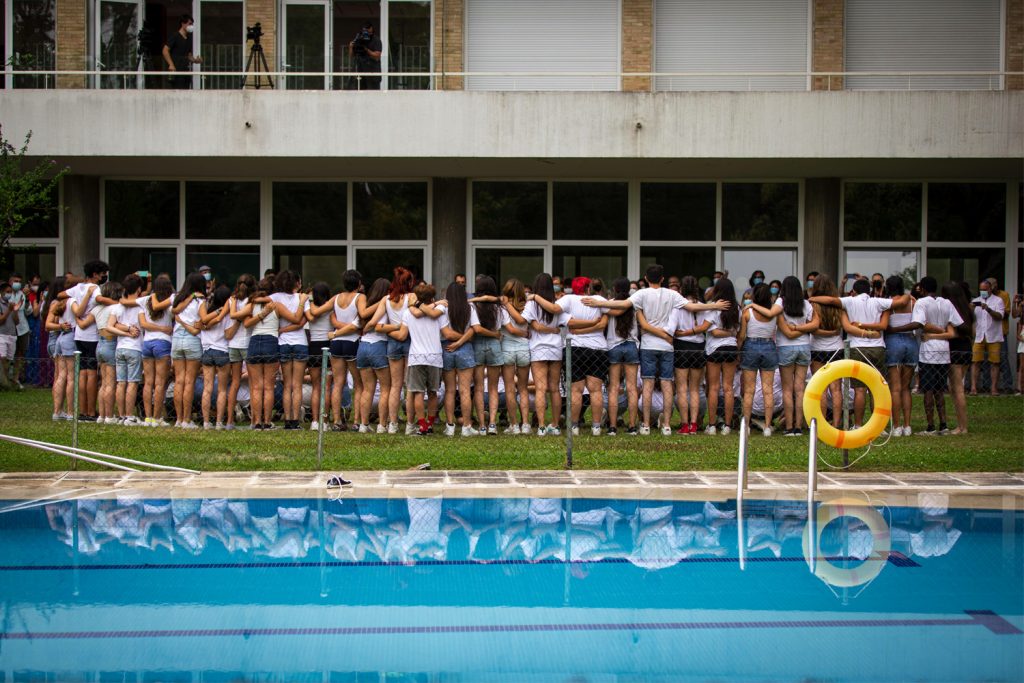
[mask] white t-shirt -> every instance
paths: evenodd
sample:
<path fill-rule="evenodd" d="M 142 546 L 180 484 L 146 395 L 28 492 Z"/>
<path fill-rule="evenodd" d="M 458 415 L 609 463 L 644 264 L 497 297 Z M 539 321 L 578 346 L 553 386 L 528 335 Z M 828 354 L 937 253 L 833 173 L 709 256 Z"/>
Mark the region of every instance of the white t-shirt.
<path fill-rule="evenodd" d="M 991 314 L 980 306 L 974 306 L 975 320 L 975 343 L 1001 343 L 1004 339 L 1002 328 L 1002 321 L 994 319 Z M 1005 305 L 999 296 L 991 295 L 986 299 L 980 296 L 973 299 L 971 303 L 985 303 L 991 311 L 1002 313 L 1005 319 Z"/>
<path fill-rule="evenodd" d="M 549 351 L 553 350 L 560 354 L 562 347 L 562 341 L 559 333 L 543 333 L 531 328 L 529 340 L 531 355 L 537 350 L 544 349 Z M 570 316 L 564 313 L 553 316 L 550 322 L 545 322 L 543 309 L 533 301 L 528 301 L 522 314 L 525 320 L 529 323 L 536 321 L 548 327 L 556 328 L 567 323 Z"/>
<path fill-rule="evenodd" d="M 519 324 L 514 321 L 506 308 L 502 306 L 501 314 L 502 318 L 502 328 L 506 325 L 511 325 L 517 329 L 528 332 L 528 324 Z M 528 337 L 520 337 L 512 335 L 503 331 L 502 338 L 502 344 L 528 344 Z"/>
<path fill-rule="evenodd" d="M 179 320 L 192 326 L 196 326 L 199 319 L 199 311 L 202 301 L 201 299 L 193 298 L 181 312 L 177 314 L 174 327 L 175 331 L 182 326 L 178 321 Z"/>
<path fill-rule="evenodd" d="M 803 315 L 795 318 L 785 314 L 784 300 L 781 296 L 776 302 L 775 306 L 783 310 L 782 316 L 791 327 L 808 323 L 812 320 L 814 313 L 812 304 L 809 301 L 803 300 Z M 801 335 L 796 338 L 789 338 L 784 335 L 780 328 L 776 335 L 776 346 L 792 346 L 807 345 L 811 344 L 811 333 Z"/>
<path fill-rule="evenodd" d="M 99 305 L 94 308 L 93 311 L 97 333 L 99 335 L 103 333 L 107 327 L 111 315 L 115 306 Z"/>
<path fill-rule="evenodd" d="M 279 320 L 276 312 L 271 305 L 271 310 L 266 317 L 256 323 L 251 328 L 251 336 L 261 336 L 265 335 L 278 337 L 279 333 Z M 270 304 L 255 304 L 253 308 L 252 315 L 258 318 L 265 307 L 270 306 Z"/>
<path fill-rule="evenodd" d="M 640 289 L 629 297 L 636 310 L 642 311 L 647 321 L 651 326 L 663 329 L 670 333 L 674 332 L 672 317 L 672 311 L 685 305 L 686 299 L 673 290 L 664 287 Z M 641 338 L 640 348 L 644 350 L 667 351 L 673 350 L 673 344 L 653 334 L 644 334 Z"/>
<path fill-rule="evenodd" d="M 279 317 L 278 323 L 279 327 L 279 345 L 299 345 L 304 346 L 308 344 L 306 334 L 304 328 L 282 333 L 280 329 L 290 326 L 294 324 L 284 318 Z M 293 293 L 276 292 L 270 295 L 270 299 L 275 302 L 281 304 L 290 311 L 294 312 L 298 307 L 299 294 Z"/>
<path fill-rule="evenodd" d="M 945 329 L 948 324 L 952 323 L 955 328 L 964 322 L 952 302 L 944 298 L 927 296 L 917 300 L 912 315 L 912 321 L 916 323 L 933 325 Z M 919 351 L 919 359 L 921 363 L 932 364 L 950 364 L 949 340 L 933 340 L 922 341 Z"/>
<path fill-rule="evenodd" d="M 324 342 L 328 341 L 328 334 L 332 330 L 331 315 L 332 311 L 329 309 L 311 322 L 308 323 L 309 338 L 311 342 Z M 308 299 L 304 307 L 306 312 L 310 311 L 314 304 Z M 355 338 L 358 339 L 358 333 L 355 333 Z"/>
<path fill-rule="evenodd" d="M 854 296 L 842 297 L 840 301 L 851 323 L 866 323 L 871 324 L 878 323 L 881 319 L 882 313 L 890 309 L 893 301 L 889 298 L 871 297 L 867 294 L 860 294 Z M 870 338 L 850 336 L 850 347 L 885 347 L 884 339 L 880 334 L 877 338 Z"/>
<path fill-rule="evenodd" d="M 158 325 L 162 327 L 171 327 L 172 315 L 169 308 L 162 311 L 162 317 L 155 321 L 150 313 L 148 306 L 151 296 L 146 296 L 136 300 L 139 305 L 138 312 L 142 314 L 147 323 Z M 163 332 L 148 330 L 143 330 L 143 341 L 171 341 L 170 335 Z M 136 324 L 138 324 L 138 318 L 136 317 Z"/>
<path fill-rule="evenodd" d="M 90 288 L 94 290 L 90 298 L 87 310 L 81 312 L 80 318 L 84 318 L 94 313 L 97 307 L 96 298 L 99 294 L 99 287 L 91 283 L 82 282 L 65 291 L 69 297 L 66 308 L 71 312 L 72 302 L 80 306 Z M 98 342 L 98 331 L 95 324 L 82 329 L 75 320 L 72 312 L 70 321 L 74 327 L 74 339 L 77 341 Z"/>
<path fill-rule="evenodd" d="M 215 324 L 211 325 L 209 329 L 203 329 L 200 333 L 201 344 L 204 351 L 209 350 L 214 350 L 226 352 L 228 351 L 227 341 L 225 337 L 225 330 L 232 322 L 229 316 L 225 315 L 223 319 Z"/>
<path fill-rule="evenodd" d="M 118 304 L 110 307 L 110 319 L 116 320 L 116 322 L 129 328 L 133 326 L 139 328 L 139 315 L 141 311 L 140 306 L 126 306 Z M 143 334 L 135 338 L 128 336 L 117 336 L 117 349 L 126 349 L 136 351 L 142 351 Z"/>
<path fill-rule="evenodd" d="M 638 326 L 637 325 L 635 311 L 633 311 L 632 320 L 627 337 L 620 336 L 617 329 L 618 317 L 609 316 L 608 322 L 605 331 L 605 336 L 607 348 L 611 349 L 627 341 L 631 342 L 635 345 L 639 344 Z M 628 312 L 623 313 L 628 315 Z"/>
<path fill-rule="evenodd" d="M 605 314 L 604 309 L 585 306 L 582 302 L 582 297 L 574 294 L 568 294 L 558 300 L 558 304 L 562 309 L 564 315 L 568 315 L 570 321 L 574 320 L 595 321 Z M 571 345 L 575 347 L 603 350 L 608 349 L 608 343 L 606 337 L 606 330 L 584 334 L 572 334 Z M 605 297 L 595 296 L 593 298 L 600 301 L 605 301 Z"/>
<path fill-rule="evenodd" d="M 690 330 L 699 326 L 708 319 L 706 313 L 708 312 L 691 312 L 683 308 L 674 309 L 673 316 L 672 331 L 673 335 L 677 330 Z M 702 344 L 706 342 L 704 333 L 697 334 L 681 337 L 675 337 L 678 341 Z"/>
<path fill-rule="evenodd" d="M 734 336 L 726 337 L 718 337 L 710 334 L 712 330 L 722 329 L 721 316 L 721 311 L 714 310 L 705 312 L 705 318 L 710 324 L 707 333 L 707 339 L 705 349 L 706 355 L 710 355 L 720 348 L 727 347 L 731 347 L 735 348 L 737 344 L 736 334 L 738 330 L 732 330 Z"/>
<path fill-rule="evenodd" d="M 503 322 L 502 313 L 505 313 L 503 304 L 495 303 L 495 323 L 496 327 L 490 331 L 500 331 L 504 323 Z M 474 322 L 470 323 L 473 325 L 483 325 L 480 319 L 479 312 L 479 304 L 474 303 L 470 304 L 471 312 Z M 480 338 L 490 338 L 481 336 Z M 506 321 L 507 319 L 507 312 L 506 314 Z"/>
<path fill-rule="evenodd" d="M 228 349 L 247 349 L 250 335 L 250 329 L 244 326 L 244 320 L 230 320 L 230 316 L 227 317 L 230 321 L 228 327 L 237 323 L 238 325 L 232 338 L 228 342 Z M 240 310 L 244 309 L 248 304 L 248 298 L 244 299 L 236 300 L 234 309 L 236 313 Z"/>
<path fill-rule="evenodd" d="M 450 320 L 447 308 L 441 305 L 442 315 L 438 318 L 439 326 L 439 330 L 447 327 L 451 328 Z M 470 314 L 467 324 L 467 329 L 471 328 L 472 326 L 480 324 L 477 312 L 475 306 L 471 305 L 469 306 Z M 463 335 L 466 330 L 459 331 L 453 329 L 451 330 Z"/>
<path fill-rule="evenodd" d="M 441 317 L 435 319 L 425 314 L 417 318 L 407 309 L 403 315 L 402 322 L 409 330 L 410 348 L 408 359 L 408 366 L 426 366 L 443 367 L 443 360 L 441 343 L 440 339 Z M 440 310 L 445 311 L 445 306 L 437 306 Z"/>

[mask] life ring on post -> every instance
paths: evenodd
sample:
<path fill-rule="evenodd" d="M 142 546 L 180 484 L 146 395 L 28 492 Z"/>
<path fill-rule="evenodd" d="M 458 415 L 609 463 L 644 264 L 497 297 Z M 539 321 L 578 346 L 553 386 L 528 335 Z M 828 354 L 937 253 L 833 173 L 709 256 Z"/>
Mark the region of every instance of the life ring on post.
<path fill-rule="evenodd" d="M 880 513 L 863 501 L 851 498 L 842 498 L 821 504 L 816 513 L 816 535 L 812 549 L 811 542 L 811 523 L 806 524 L 803 535 L 803 555 L 808 558 L 817 554 L 814 572 L 816 576 L 834 587 L 851 587 L 864 584 L 872 580 L 880 573 L 887 563 L 891 548 L 891 539 L 890 528 Z M 856 567 L 848 568 L 837 567 L 819 553 L 821 533 L 828 524 L 841 517 L 852 517 L 862 522 L 869 530 L 873 539 L 872 554 Z"/>
<path fill-rule="evenodd" d="M 817 421 L 817 436 L 822 442 L 835 448 L 852 449 L 867 445 L 879 436 L 891 418 L 892 399 L 887 384 L 881 374 L 871 365 L 851 359 L 844 359 L 826 364 L 813 375 L 805 390 L 803 402 L 804 417 L 809 423 L 812 418 Z M 821 407 L 821 399 L 830 384 L 844 378 L 857 379 L 866 385 L 874 400 L 874 410 L 869 420 L 858 429 L 845 431 L 833 427 L 824 417 Z"/>

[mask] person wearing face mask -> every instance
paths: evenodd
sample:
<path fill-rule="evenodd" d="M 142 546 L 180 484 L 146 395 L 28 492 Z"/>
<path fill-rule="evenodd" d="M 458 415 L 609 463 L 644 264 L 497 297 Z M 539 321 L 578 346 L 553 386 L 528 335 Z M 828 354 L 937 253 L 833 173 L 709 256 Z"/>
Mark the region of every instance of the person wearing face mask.
<path fill-rule="evenodd" d="M 30 385 L 37 385 L 43 384 L 40 363 L 41 351 L 43 347 L 41 339 L 41 315 L 44 309 L 44 292 L 40 291 L 40 279 L 39 275 L 33 275 L 29 283 L 24 312 L 29 328 L 25 357 L 29 359 L 30 364 L 25 374 L 26 380 Z"/>
<path fill-rule="evenodd" d="M 192 87 L 190 72 L 192 64 L 202 63 L 202 58 L 193 54 L 193 40 L 194 20 L 190 15 L 184 14 L 180 17 L 178 30 L 170 35 L 162 49 L 162 56 L 168 66 L 168 70 L 176 75 L 170 76 L 170 89 L 188 89 Z"/>
<path fill-rule="evenodd" d="M 0 289 L 0 390 L 5 390 L 11 388 L 11 384 L 8 378 L 9 367 L 14 358 L 16 342 L 16 328 L 20 317 L 19 306 L 14 301 L 13 289 L 10 283 L 5 282 Z"/>
<path fill-rule="evenodd" d="M 769 290 L 771 299 L 773 304 L 778 300 L 781 291 L 782 285 L 781 281 L 777 280 L 772 280 L 769 285 Z"/>
<path fill-rule="evenodd" d="M 20 311 L 16 328 L 16 341 L 14 359 L 13 382 L 20 390 L 22 387 L 21 381 L 22 369 L 28 346 L 30 328 L 28 320 L 25 314 L 27 309 L 26 300 L 21 274 L 12 273 L 8 281 L 12 289 L 12 296 L 11 303 L 17 306 Z"/>
<path fill-rule="evenodd" d="M 805 298 L 808 298 L 810 295 L 810 291 L 815 288 L 816 281 L 820 273 L 817 271 L 812 271 L 807 274 L 805 281 L 805 292 L 806 290 Z"/>
<path fill-rule="evenodd" d="M 207 297 L 211 297 L 217 286 L 217 282 L 213 275 L 211 268 L 206 265 L 202 265 L 198 270 L 199 274 L 202 275 L 206 283 L 206 291 Z"/>
<path fill-rule="evenodd" d="M 553 287 L 555 295 L 555 301 L 561 298 L 566 294 L 563 290 L 563 285 L 562 278 L 556 275 L 552 277 Z"/>
<path fill-rule="evenodd" d="M 975 317 L 975 336 L 972 354 L 971 381 L 971 395 L 977 395 L 977 380 L 981 365 L 987 358 L 989 365 L 991 383 L 989 392 L 994 396 L 998 396 L 998 381 L 1001 349 L 1004 338 L 1002 326 L 1002 321 L 1006 314 L 1005 305 L 999 297 L 992 295 L 992 284 L 984 279 L 979 286 L 979 296 L 973 299 L 971 303 Z"/>
<path fill-rule="evenodd" d="M 763 271 L 759 270 L 755 270 L 748 280 L 749 286 L 743 293 L 742 299 L 752 299 L 752 292 L 754 287 L 765 282 L 765 276 Z"/>
<path fill-rule="evenodd" d="M 871 288 L 870 297 L 881 297 L 885 296 L 884 286 L 885 282 L 885 277 L 880 273 L 874 273 L 871 277 Z"/>

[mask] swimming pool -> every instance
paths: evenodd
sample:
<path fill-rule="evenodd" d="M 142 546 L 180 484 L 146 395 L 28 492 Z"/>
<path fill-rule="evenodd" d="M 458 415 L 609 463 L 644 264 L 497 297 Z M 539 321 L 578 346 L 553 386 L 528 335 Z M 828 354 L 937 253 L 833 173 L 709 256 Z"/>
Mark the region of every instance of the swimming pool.
<path fill-rule="evenodd" d="M 817 503 L 811 521 L 803 503 L 745 500 L 739 525 L 734 501 L 418 498 L 317 500 L 144 500 L 136 497 L 0 506 L 0 564 L 0 681 L 71 680 L 108 681 L 648 681 L 760 680 L 765 681 L 1019 681 L 1024 679 L 1024 520 L 1021 510 L 946 509 L 940 502 L 920 508 L 893 508 L 850 501 Z"/>

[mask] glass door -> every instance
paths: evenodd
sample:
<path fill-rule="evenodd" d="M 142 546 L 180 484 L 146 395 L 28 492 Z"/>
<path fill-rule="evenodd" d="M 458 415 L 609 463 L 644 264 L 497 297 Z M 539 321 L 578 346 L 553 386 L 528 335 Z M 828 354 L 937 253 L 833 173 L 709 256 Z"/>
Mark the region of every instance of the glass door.
<path fill-rule="evenodd" d="M 284 29 L 285 41 L 283 70 L 290 72 L 326 72 L 330 70 L 330 64 L 328 51 L 329 39 L 329 4 L 320 2 L 310 3 L 293 2 L 285 5 L 285 25 Z M 285 79 L 285 88 L 315 90 L 329 88 L 329 76 L 290 76 Z"/>
<path fill-rule="evenodd" d="M 419 73 L 427 73 L 431 72 L 431 2 L 407 0 L 395 1 L 388 2 L 388 37 L 386 55 L 386 72 L 402 74 Z M 387 79 L 387 89 L 430 89 L 430 79 L 426 76 L 395 76 Z"/>
<path fill-rule="evenodd" d="M 198 42 L 201 47 L 203 62 L 195 67 L 195 71 L 222 72 L 241 72 L 244 64 L 245 30 L 243 2 L 235 0 L 204 0 L 200 5 L 200 17 L 197 23 Z M 241 77 L 223 76 L 201 76 L 202 89 L 238 89 L 241 82 Z"/>
<path fill-rule="evenodd" d="M 99 0 L 96 15 L 95 39 L 96 51 L 96 69 L 100 71 L 140 71 L 142 67 L 140 56 L 140 47 L 142 20 L 144 5 L 141 0 Z M 98 87 L 110 89 L 133 89 L 142 87 L 142 75 L 126 74 L 98 76 Z"/>
<path fill-rule="evenodd" d="M 55 0 L 8 0 L 0 12 L 0 56 L 3 60 L 3 68 L 10 74 L 21 70 L 53 70 L 55 66 L 55 35 L 56 25 Z M 7 81 L 6 85 L 20 88 L 54 88 L 55 79 L 54 75 L 22 75 L 13 77 L 13 84 Z M 4 86 L 5 82 L 0 81 L 0 87 Z"/>

